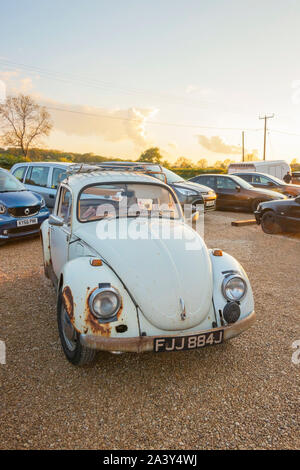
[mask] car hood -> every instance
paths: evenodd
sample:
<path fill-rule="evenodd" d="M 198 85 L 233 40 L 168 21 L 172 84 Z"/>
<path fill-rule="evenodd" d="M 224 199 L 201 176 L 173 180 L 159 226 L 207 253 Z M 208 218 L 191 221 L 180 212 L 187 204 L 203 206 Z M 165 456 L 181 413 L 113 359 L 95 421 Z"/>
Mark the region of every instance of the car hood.
<path fill-rule="evenodd" d="M 207 248 L 202 239 L 195 231 L 181 221 L 166 221 L 162 220 L 150 221 L 146 219 L 119 219 L 108 221 L 94 222 L 82 224 L 76 234 L 98 252 L 101 257 L 114 269 L 134 298 L 145 316 L 150 323 L 158 328 L 165 330 L 182 330 L 194 327 L 202 322 L 207 316 L 211 307 L 213 282 L 211 263 Z M 182 239 L 166 239 L 157 232 L 171 229 Z M 128 230 L 130 234 L 142 232 L 144 237 L 154 232 L 156 238 L 148 239 L 136 239 L 134 235 L 127 239 L 121 239 L 127 236 Z M 111 230 L 120 234 L 117 239 L 103 238 L 103 232 Z M 181 319 L 182 305 L 181 298 L 184 302 L 186 313 L 186 320 Z M 96 230 L 100 237 L 96 237 Z"/>
<path fill-rule="evenodd" d="M 282 194 L 278 192 L 266 189 L 256 188 L 252 188 L 248 190 L 251 191 L 255 192 L 259 194 L 263 194 L 277 200 L 281 199 L 283 200 L 287 198 L 287 197 Z"/>
<path fill-rule="evenodd" d="M 4 204 L 8 208 L 20 207 L 29 206 L 27 207 L 34 206 L 40 204 L 42 200 L 40 196 L 35 194 L 30 191 L 15 191 L 13 192 L 6 192 L 0 193 L 0 203 Z"/>
<path fill-rule="evenodd" d="M 206 186 L 202 185 L 198 183 L 188 181 L 184 181 L 184 182 L 173 183 L 173 186 L 178 187 L 176 186 L 186 189 L 194 190 L 201 193 L 205 193 L 210 191 L 214 191 L 212 189 Z"/>
<path fill-rule="evenodd" d="M 295 200 L 295 198 L 288 198 L 284 200 L 278 200 L 262 202 L 260 205 L 260 208 L 263 209 L 268 208 L 276 210 L 276 209 L 283 210 L 286 208 L 289 208 L 291 205 Z"/>

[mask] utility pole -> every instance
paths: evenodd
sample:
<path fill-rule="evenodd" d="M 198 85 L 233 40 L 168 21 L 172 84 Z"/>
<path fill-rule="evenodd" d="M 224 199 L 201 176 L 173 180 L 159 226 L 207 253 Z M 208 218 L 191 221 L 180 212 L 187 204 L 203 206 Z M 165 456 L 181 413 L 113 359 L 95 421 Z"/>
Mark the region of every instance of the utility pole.
<path fill-rule="evenodd" d="M 268 116 L 267 115 L 263 116 L 259 116 L 259 119 L 264 119 L 264 146 L 263 159 L 265 162 L 266 158 L 266 143 L 267 125 L 267 120 L 271 118 L 274 118 L 274 114 Z"/>
<path fill-rule="evenodd" d="M 244 135 L 245 133 L 246 132 L 242 131 L 242 162 L 246 161 L 245 160 L 245 155 L 244 140 Z"/>

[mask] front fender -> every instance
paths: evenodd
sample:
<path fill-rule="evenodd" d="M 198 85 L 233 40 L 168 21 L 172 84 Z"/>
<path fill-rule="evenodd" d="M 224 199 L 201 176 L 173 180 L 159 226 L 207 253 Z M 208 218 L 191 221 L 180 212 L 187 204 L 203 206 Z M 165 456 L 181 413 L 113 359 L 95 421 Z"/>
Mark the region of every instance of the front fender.
<path fill-rule="evenodd" d="M 225 276 L 229 271 L 233 271 L 239 275 L 245 280 L 247 287 L 247 291 L 245 297 L 240 302 L 240 307 L 241 311 L 240 320 L 247 317 L 249 315 L 254 311 L 254 302 L 252 289 L 246 272 L 236 259 L 230 255 L 224 252 L 222 256 L 213 256 L 213 250 L 209 250 L 213 271 L 213 298 L 216 315 L 219 325 L 220 311 L 222 312 L 227 302 L 222 293 L 222 284 Z"/>
<path fill-rule="evenodd" d="M 77 258 L 65 264 L 62 273 L 63 278 L 62 291 L 62 299 L 72 324 L 79 333 L 98 336 L 122 338 L 125 337 L 135 337 L 140 335 L 137 309 L 128 293 L 119 279 L 111 269 L 105 263 L 100 266 L 91 266 L 90 262 L 91 256 Z M 117 320 L 109 323 L 101 323 L 94 317 L 89 307 L 89 298 L 92 292 L 97 288 L 100 283 L 109 283 L 120 292 L 122 299 L 121 307 L 117 315 Z M 116 328 L 122 324 L 122 329 Z"/>
<path fill-rule="evenodd" d="M 137 310 L 131 298 L 121 282 L 112 270 L 104 263 L 100 266 L 92 266 L 90 263 L 91 257 L 80 257 L 66 263 L 63 269 L 62 299 L 70 319 L 73 325 L 78 332 L 82 334 L 89 334 L 97 336 L 112 337 L 134 337 L 139 336 L 138 315 Z M 120 292 L 122 299 L 122 304 L 117 316 L 117 320 L 109 323 L 101 323 L 92 314 L 89 307 L 89 298 L 92 292 L 98 288 L 99 283 L 109 283 Z M 123 325 L 121 329 L 116 328 L 121 325 Z"/>

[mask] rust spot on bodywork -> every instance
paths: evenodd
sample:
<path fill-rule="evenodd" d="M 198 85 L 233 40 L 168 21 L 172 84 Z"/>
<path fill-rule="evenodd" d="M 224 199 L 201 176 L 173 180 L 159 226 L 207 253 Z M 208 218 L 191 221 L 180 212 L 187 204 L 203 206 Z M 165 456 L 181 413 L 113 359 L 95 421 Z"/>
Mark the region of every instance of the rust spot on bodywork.
<path fill-rule="evenodd" d="M 91 330 L 94 334 L 99 334 L 102 336 L 106 337 L 110 337 L 111 333 L 111 328 L 110 323 L 106 323 L 102 324 L 96 319 L 90 310 L 89 303 L 89 299 L 92 294 L 97 288 L 93 289 L 91 292 L 89 288 L 87 290 L 86 300 L 85 313 L 85 321 L 87 325 Z"/>
<path fill-rule="evenodd" d="M 66 286 L 63 290 L 62 297 L 63 295 L 63 298 L 64 306 L 71 321 L 73 321 L 74 315 L 74 307 L 73 296 L 71 290 L 69 286 Z"/>

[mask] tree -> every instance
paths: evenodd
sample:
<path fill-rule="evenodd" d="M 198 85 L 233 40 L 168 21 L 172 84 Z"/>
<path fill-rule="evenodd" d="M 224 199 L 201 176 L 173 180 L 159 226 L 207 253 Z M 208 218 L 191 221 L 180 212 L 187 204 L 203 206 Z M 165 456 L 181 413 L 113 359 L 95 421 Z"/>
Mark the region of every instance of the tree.
<path fill-rule="evenodd" d="M 0 104 L 0 123 L 4 133 L 1 137 L 2 143 L 6 146 L 20 148 L 23 156 L 27 158 L 29 149 L 34 145 L 38 145 L 43 136 L 48 136 L 52 128 L 52 124 L 50 119 L 50 115 L 45 108 L 38 105 L 31 97 L 21 94 L 15 97 L 9 95 L 4 104 Z"/>
<path fill-rule="evenodd" d="M 174 167 L 179 168 L 193 168 L 194 166 L 193 162 L 189 159 L 185 157 L 179 157 L 176 161 L 174 165 Z"/>
<path fill-rule="evenodd" d="M 140 156 L 138 160 L 139 161 L 144 162 L 155 163 L 160 164 L 163 157 L 160 153 L 160 149 L 157 147 L 153 147 L 144 151 Z"/>
<path fill-rule="evenodd" d="M 197 166 L 202 169 L 204 169 L 208 167 L 208 163 L 207 159 L 203 158 L 201 159 L 197 162 Z"/>

